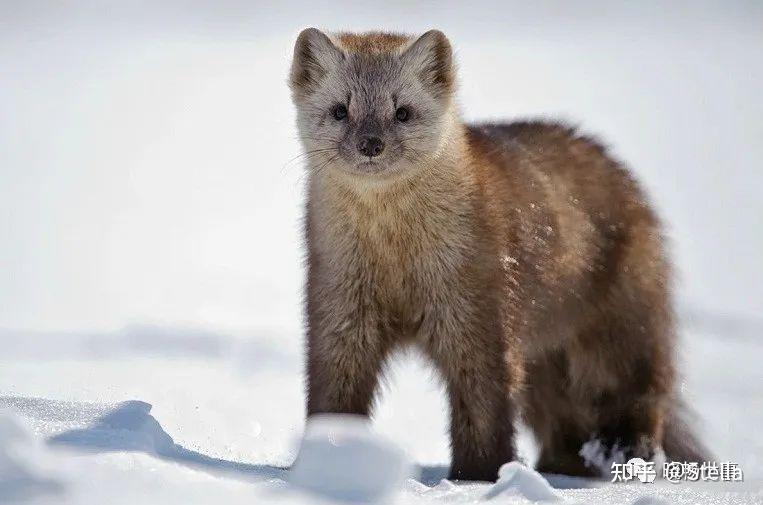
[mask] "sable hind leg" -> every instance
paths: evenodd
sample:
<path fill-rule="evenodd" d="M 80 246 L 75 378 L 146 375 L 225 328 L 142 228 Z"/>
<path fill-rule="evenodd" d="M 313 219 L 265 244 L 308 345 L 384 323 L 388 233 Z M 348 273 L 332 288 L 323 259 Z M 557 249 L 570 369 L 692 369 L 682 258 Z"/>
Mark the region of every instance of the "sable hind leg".
<path fill-rule="evenodd" d="M 585 477 L 609 477 L 611 463 L 616 462 L 623 463 L 635 457 L 639 457 L 647 461 L 653 461 L 660 437 L 660 410 L 658 406 L 650 404 L 642 399 L 635 399 L 633 404 L 624 405 L 608 404 L 588 405 L 588 410 L 578 407 L 578 417 L 557 418 L 542 446 L 536 467 L 539 472 L 561 474 Z M 592 418 L 597 418 L 591 424 L 584 422 Z M 624 398 L 624 404 L 630 400 Z"/>
<path fill-rule="evenodd" d="M 523 416 L 525 423 L 532 429 L 539 447 L 539 454 L 536 468 L 539 472 L 579 476 L 594 476 L 595 472 L 587 466 L 579 454 L 581 447 L 589 438 L 590 419 L 570 395 L 570 378 L 566 353 L 562 350 L 554 350 L 527 362 L 527 386 L 524 393 Z"/>
<path fill-rule="evenodd" d="M 585 408 L 590 411 L 593 423 L 591 438 L 599 443 L 602 458 L 610 465 L 612 461 L 625 462 L 636 456 L 650 462 L 662 445 L 663 428 L 674 388 L 674 358 L 673 353 L 675 337 L 672 309 L 666 287 L 664 265 L 656 259 L 649 264 L 649 268 L 639 270 L 633 260 L 634 256 L 641 255 L 644 264 L 649 242 L 643 241 L 631 247 L 625 261 L 633 266 L 624 270 L 607 294 L 606 303 L 600 306 L 600 316 L 587 330 L 580 333 L 570 346 L 571 375 L 582 387 L 574 393 L 580 398 L 586 398 Z M 609 476 L 609 467 L 601 471 Z"/>
<path fill-rule="evenodd" d="M 599 446 L 603 460 L 609 462 L 626 462 L 635 456 L 651 462 L 662 443 L 664 419 L 668 407 L 669 393 L 672 388 L 672 367 L 663 363 L 662 354 L 664 350 L 653 345 L 632 349 L 625 355 L 614 359 L 611 365 L 613 380 L 611 384 L 589 384 L 592 401 L 588 406 L 594 419 L 594 427 L 591 437 Z M 608 475 L 610 468 L 602 469 Z"/>
<path fill-rule="evenodd" d="M 548 353 L 528 366 L 528 390 L 525 401 L 525 420 L 535 433 L 540 446 L 540 455 L 537 466 L 539 471 L 579 476 L 608 475 L 611 462 L 624 462 L 634 457 L 651 460 L 662 441 L 662 427 L 672 382 L 672 369 L 669 357 L 670 344 L 653 341 L 662 335 L 663 328 L 648 317 L 639 321 L 618 319 L 616 325 L 609 321 L 581 335 L 563 349 Z M 582 451 L 587 442 L 594 444 Z"/>

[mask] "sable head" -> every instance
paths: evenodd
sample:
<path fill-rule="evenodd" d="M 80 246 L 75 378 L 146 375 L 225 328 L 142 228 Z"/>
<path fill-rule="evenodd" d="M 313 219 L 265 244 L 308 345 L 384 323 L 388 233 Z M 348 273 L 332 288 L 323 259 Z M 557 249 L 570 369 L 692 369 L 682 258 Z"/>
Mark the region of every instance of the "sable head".
<path fill-rule="evenodd" d="M 443 147 L 447 130 L 452 120 L 455 74 L 451 46 L 442 32 L 433 29 L 416 39 L 403 35 L 380 33 L 327 35 L 313 27 L 301 32 L 296 42 L 290 75 L 290 85 L 298 116 L 298 129 L 312 170 L 338 170 L 359 176 L 384 177 L 409 172 L 438 154 Z"/>

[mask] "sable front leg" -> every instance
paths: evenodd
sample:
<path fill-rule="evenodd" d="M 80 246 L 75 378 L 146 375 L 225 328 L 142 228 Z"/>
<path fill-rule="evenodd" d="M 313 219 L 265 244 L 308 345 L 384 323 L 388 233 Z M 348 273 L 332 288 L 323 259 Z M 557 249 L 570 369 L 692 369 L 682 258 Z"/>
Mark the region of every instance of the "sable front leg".
<path fill-rule="evenodd" d="M 457 332 L 444 331 L 438 335 L 430 348 L 430 352 L 445 377 L 451 410 L 451 424 L 450 428 L 452 460 L 450 479 L 495 481 L 501 465 L 515 459 L 514 432 L 514 421 L 515 411 L 511 397 L 511 389 L 515 379 L 508 361 L 507 348 L 497 318 L 488 317 L 474 324 L 461 327 Z"/>
<path fill-rule="evenodd" d="M 387 351 L 387 346 L 378 330 L 374 315 L 365 310 L 341 311 L 334 307 L 327 307 L 318 301 L 309 306 L 309 320 L 307 358 L 307 416 L 319 413 L 344 413 L 368 415 Z"/>

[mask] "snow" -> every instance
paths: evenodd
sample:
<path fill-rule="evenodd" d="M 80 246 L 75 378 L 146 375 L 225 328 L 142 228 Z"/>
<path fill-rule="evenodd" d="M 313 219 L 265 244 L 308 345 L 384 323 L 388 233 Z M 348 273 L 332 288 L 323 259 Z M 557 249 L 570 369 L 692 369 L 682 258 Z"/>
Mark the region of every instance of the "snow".
<path fill-rule="evenodd" d="M 71 430 L 55 436 L 50 439 L 50 444 L 59 444 L 96 450 L 100 449 L 122 451 L 143 451 L 162 456 L 176 454 L 176 447 L 171 437 L 164 431 L 156 420 L 150 415 L 151 405 L 140 401 L 128 401 L 120 404 L 97 419 L 92 425 L 82 429 Z M 56 409 L 54 404 L 49 410 Z"/>
<path fill-rule="evenodd" d="M 738 462 L 746 474 L 744 483 L 669 484 L 664 482 L 619 484 L 554 475 L 539 475 L 530 469 L 535 457 L 533 442 L 525 430 L 520 430 L 519 449 L 523 462 L 505 465 L 497 484 L 446 481 L 448 460 L 446 404 L 442 389 L 425 363 L 415 355 L 400 355 L 392 364 L 372 424 L 352 419 L 330 420 L 305 428 L 300 350 L 283 349 L 282 338 L 272 335 L 248 338 L 219 334 L 219 350 L 205 355 L 187 353 L 173 343 L 164 353 L 152 348 L 130 349 L 120 338 L 130 341 L 129 331 L 119 331 L 107 339 L 114 348 L 94 354 L 75 346 L 57 358 L 41 345 L 53 338 L 48 334 L 25 334 L 13 351 L 0 356 L 1 421 L 0 483 L 4 498 L 13 495 L 20 501 L 89 505 L 95 503 L 313 503 L 389 501 L 402 504 L 437 503 L 474 503 L 521 504 L 555 495 L 563 503 L 628 503 L 651 499 L 673 504 L 713 503 L 740 504 L 761 503 L 763 446 L 755 430 L 763 423 L 759 385 L 759 357 L 763 351 L 763 343 L 746 337 L 757 329 L 727 327 L 720 336 L 715 325 L 703 330 L 696 321 L 689 336 L 693 345 L 685 350 L 686 374 L 684 389 L 704 422 L 699 427 L 720 459 Z M 733 374 L 719 373 L 709 354 L 734 365 Z M 175 328 L 156 329 L 157 334 L 175 333 L 182 342 L 183 331 Z M 412 478 L 407 478 L 407 462 L 413 462 Z M 0 334 L 5 343 L 19 334 Z M 72 336 L 62 339 L 74 342 L 81 340 Z"/>
<path fill-rule="evenodd" d="M 616 443 L 614 447 L 608 448 L 598 439 L 592 439 L 582 445 L 579 454 L 585 462 L 586 466 L 598 469 L 598 471 L 605 474 L 611 470 L 613 463 L 625 463 L 625 455 L 622 449 Z M 657 465 L 661 465 L 664 460 L 664 456 L 660 450 L 651 460 Z M 637 462 L 643 463 L 643 460 L 636 458 Z"/>
<path fill-rule="evenodd" d="M 20 426 L 12 414 L 5 412 L 0 412 L 0 501 L 7 502 L 38 497 L 42 495 L 58 495 L 62 486 L 48 475 L 48 469 L 35 467 L 37 450 L 32 439 Z"/>
<path fill-rule="evenodd" d="M 391 441 L 372 432 L 366 419 L 354 416 L 325 415 L 313 418 L 307 423 L 300 449 L 289 476 L 289 482 L 296 487 L 331 498 L 353 502 L 372 502 L 383 501 L 401 487 L 402 483 L 410 474 L 410 465 L 404 453 Z"/>
<path fill-rule="evenodd" d="M 510 462 L 502 466 L 499 471 L 499 479 L 491 488 L 484 498 L 491 499 L 503 495 L 518 495 L 534 502 L 544 502 L 559 501 L 560 497 L 556 494 L 547 480 L 539 473 L 517 462 Z"/>
<path fill-rule="evenodd" d="M 0 3 L 0 65 L 3 69 L 0 132 L 0 401 L 0 503 L 91 504 L 325 503 L 360 500 L 415 504 L 466 503 L 522 504 L 553 495 L 563 503 L 622 504 L 763 504 L 763 377 L 760 364 L 763 353 L 763 251 L 762 144 L 763 11 L 756 3 L 574 3 L 449 4 L 435 10 L 415 3 L 298 3 L 278 8 L 234 0 L 220 3 L 118 3 L 105 8 L 85 3 Z M 300 222 L 304 179 L 299 154 L 285 79 L 295 34 L 307 25 L 335 28 L 393 28 L 414 32 L 440 27 L 453 39 L 460 67 L 460 101 L 468 120 L 540 115 L 570 119 L 607 141 L 644 182 L 666 222 L 679 275 L 676 295 L 681 317 L 682 393 L 698 414 L 697 428 L 718 460 L 738 462 L 746 477 L 743 483 L 621 484 L 534 473 L 535 446 L 525 427 L 519 428 L 519 462 L 506 466 L 498 483 L 448 482 L 447 403 L 440 379 L 416 354 L 402 353 L 391 362 L 371 426 L 349 420 L 305 427 L 301 315 L 302 261 Z M 350 443 L 332 445 L 332 430 Z"/>
<path fill-rule="evenodd" d="M 634 501 L 632 505 L 669 505 L 666 501 L 659 498 L 649 496 L 646 496 L 639 498 L 635 501 Z"/>

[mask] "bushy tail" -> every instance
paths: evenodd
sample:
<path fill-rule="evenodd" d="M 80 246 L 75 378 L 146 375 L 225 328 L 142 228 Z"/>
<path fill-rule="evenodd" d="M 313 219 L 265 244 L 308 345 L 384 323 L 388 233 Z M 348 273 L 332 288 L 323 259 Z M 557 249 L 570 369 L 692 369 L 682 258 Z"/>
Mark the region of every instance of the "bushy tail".
<path fill-rule="evenodd" d="M 712 454 L 698 438 L 691 427 L 693 415 L 683 402 L 679 401 L 672 409 L 666 423 L 663 439 L 663 450 L 668 461 L 689 462 L 695 462 L 699 463 L 712 460 Z"/>

